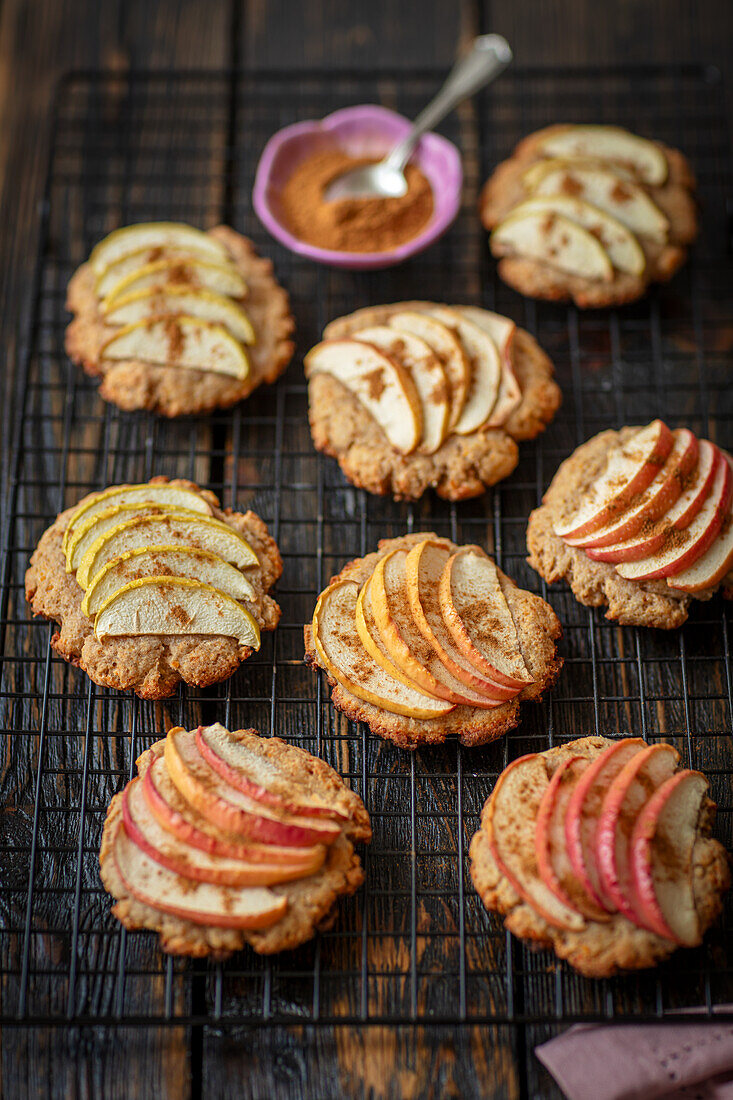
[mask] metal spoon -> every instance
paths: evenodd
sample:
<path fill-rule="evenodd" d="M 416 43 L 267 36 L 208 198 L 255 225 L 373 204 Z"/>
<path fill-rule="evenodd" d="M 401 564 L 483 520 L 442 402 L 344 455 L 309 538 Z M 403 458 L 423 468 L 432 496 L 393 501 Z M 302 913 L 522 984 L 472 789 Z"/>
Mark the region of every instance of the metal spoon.
<path fill-rule="evenodd" d="M 512 52 L 506 40 L 499 35 L 488 34 L 475 38 L 467 55 L 457 61 L 439 92 L 418 116 L 406 137 L 380 162 L 350 170 L 331 182 L 325 192 L 325 200 L 330 201 L 346 198 L 365 197 L 401 197 L 409 190 L 403 170 L 422 135 L 430 130 L 459 104 L 501 73 L 512 61 Z"/>

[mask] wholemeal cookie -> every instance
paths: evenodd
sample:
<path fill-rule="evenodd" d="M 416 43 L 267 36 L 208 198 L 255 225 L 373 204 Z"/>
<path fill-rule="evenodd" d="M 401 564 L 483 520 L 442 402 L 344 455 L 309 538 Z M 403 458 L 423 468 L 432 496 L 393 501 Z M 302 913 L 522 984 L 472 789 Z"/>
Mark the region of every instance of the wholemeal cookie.
<path fill-rule="evenodd" d="M 512 472 L 518 461 L 518 441 L 535 438 L 552 419 L 561 401 L 551 362 L 531 335 L 503 316 L 471 306 L 452 307 L 417 300 L 367 308 L 329 323 L 324 332 L 324 341 L 306 355 L 311 433 L 316 447 L 336 458 L 347 479 L 375 494 L 391 494 L 396 499 L 417 499 L 431 486 L 440 496 L 454 501 L 474 497 Z"/>
<path fill-rule="evenodd" d="M 217 497 L 188 481 L 157 477 L 144 484 L 115 486 L 83 498 L 76 507 L 63 511 L 41 537 L 25 577 L 26 596 L 34 613 L 60 624 L 51 641 L 52 647 L 67 660 L 82 668 L 96 684 L 119 689 L 131 689 L 144 698 L 157 699 L 171 695 L 180 681 L 203 687 L 228 678 L 260 644 L 260 632 L 274 630 L 281 610 L 267 593 L 283 571 L 280 554 L 263 521 L 251 510 L 244 514 L 221 509 Z"/>
<path fill-rule="evenodd" d="M 500 776 L 482 811 L 481 825 L 470 846 L 471 876 L 485 908 L 504 916 L 506 929 L 537 947 L 548 947 L 586 977 L 602 978 L 623 970 L 647 968 L 668 957 L 679 946 L 696 947 L 720 912 L 730 878 L 725 848 L 710 836 L 715 809 L 707 794 L 708 784 L 702 773 L 679 768 L 679 755 L 669 744 L 646 745 L 643 740 L 588 737 L 513 761 Z"/>
<path fill-rule="evenodd" d="M 521 702 L 536 699 L 557 679 L 562 665 L 555 644 L 562 631 L 553 610 L 542 599 L 517 587 L 478 546 L 458 546 L 429 532 L 382 540 L 377 551 L 347 564 L 319 597 L 311 624 L 305 627 L 306 661 L 325 670 L 332 688 L 332 703 L 354 721 L 365 721 L 373 732 L 409 750 L 456 736 L 468 747 L 492 741 L 517 724 Z"/>
<path fill-rule="evenodd" d="M 258 256 L 250 240 L 222 225 L 205 233 L 180 223 L 144 223 L 119 230 L 103 240 L 73 276 L 68 286 L 67 309 L 75 315 L 67 329 L 65 344 L 68 355 L 90 375 L 101 377 L 100 396 L 126 410 L 147 409 L 172 418 L 227 407 L 248 396 L 262 382 L 274 382 L 287 367 L 294 348 L 291 338 L 294 326 L 287 294 L 275 279 L 271 262 Z"/>
<path fill-rule="evenodd" d="M 101 877 L 106 889 L 117 899 L 112 912 L 127 929 L 148 929 L 159 933 L 161 949 L 171 954 L 224 958 L 248 944 L 262 955 L 294 948 L 334 922 L 338 896 L 353 894 L 364 878 L 353 843 L 371 841 L 370 820 L 360 799 L 326 763 L 276 738 L 262 738 L 253 730 L 229 731 L 217 724 L 190 731 L 177 727 L 138 758 L 138 776 L 112 799 L 105 822 L 100 855 Z"/>
<path fill-rule="evenodd" d="M 692 598 L 708 600 L 719 587 L 728 599 L 733 595 L 733 479 L 729 456 L 709 440 L 699 439 L 687 429 L 671 430 L 658 419 L 645 427 L 604 431 L 578 448 L 559 468 L 539 508 L 530 515 L 527 534 L 528 562 L 549 582 L 566 579 L 578 601 L 589 606 L 608 605 L 607 617 L 623 624 L 672 629 L 686 622 Z"/>
<path fill-rule="evenodd" d="M 491 231 L 490 248 L 499 259 L 498 275 L 518 292 L 537 298 L 574 301 L 580 308 L 604 307 L 632 301 L 643 295 L 649 283 L 668 281 L 685 261 L 688 246 L 697 238 L 695 183 L 689 164 L 679 151 L 615 127 L 554 125 L 530 135 L 517 146 L 511 158 L 498 166 L 482 190 L 479 206 L 481 221 Z"/>

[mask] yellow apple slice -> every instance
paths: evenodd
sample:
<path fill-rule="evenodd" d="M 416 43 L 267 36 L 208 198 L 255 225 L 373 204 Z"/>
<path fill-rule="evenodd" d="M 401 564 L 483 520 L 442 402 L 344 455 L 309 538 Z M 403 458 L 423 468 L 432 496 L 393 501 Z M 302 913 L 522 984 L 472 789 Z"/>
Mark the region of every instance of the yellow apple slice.
<path fill-rule="evenodd" d="M 224 263 L 229 262 L 229 253 L 223 244 L 215 238 L 187 224 L 170 222 L 151 222 L 132 225 L 115 230 L 96 245 L 89 257 L 89 263 L 94 273 L 98 276 L 108 267 L 125 256 L 146 249 L 160 249 L 173 248 L 200 256 L 213 262 Z"/>
<path fill-rule="evenodd" d="M 246 344 L 255 344 L 256 338 L 250 319 L 244 311 L 229 298 L 207 290 L 172 284 L 161 287 L 154 286 L 136 290 L 115 299 L 110 309 L 104 310 L 105 324 L 127 326 L 168 314 L 183 315 L 223 325 L 234 338 Z"/>
<path fill-rule="evenodd" d="M 421 403 L 422 419 L 422 439 L 419 449 L 422 453 L 433 454 L 442 444 L 447 434 L 450 410 L 450 392 L 446 373 L 440 360 L 424 340 L 408 331 L 399 331 L 389 325 L 367 327 L 354 333 L 353 338 L 376 347 L 408 371 L 414 383 Z"/>
<path fill-rule="evenodd" d="M 356 605 L 355 618 L 358 635 L 364 647 L 377 664 L 381 666 L 390 676 L 412 689 L 419 690 L 418 685 L 412 680 L 393 662 L 386 649 L 379 633 L 374 617 L 371 601 L 371 578 L 364 583 L 359 593 Z"/>
<path fill-rule="evenodd" d="M 454 709 L 453 704 L 424 693 L 391 676 L 364 648 L 358 636 L 355 616 L 359 588 L 355 581 L 343 580 L 332 584 L 319 596 L 312 622 L 313 640 L 320 663 L 336 681 L 354 696 L 383 710 L 417 719 L 434 719 Z"/>
<path fill-rule="evenodd" d="M 539 145 L 541 152 L 550 157 L 590 157 L 613 161 L 632 168 L 638 178 L 648 185 L 661 186 L 669 176 L 667 160 L 662 150 L 657 144 L 618 127 L 605 125 L 574 125 L 556 130 L 544 138 Z"/>
<path fill-rule="evenodd" d="M 408 371 L 377 348 L 352 338 L 323 341 L 308 352 L 304 361 L 307 378 L 319 373 L 329 374 L 344 385 L 366 409 L 383 431 L 392 447 L 404 454 L 410 454 L 419 444 L 422 434 L 422 415 L 421 404 L 415 384 Z"/>
<path fill-rule="evenodd" d="M 463 347 L 454 330 L 427 313 L 415 311 L 404 311 L 392 315 L 387 322 L 390 326 L 400 331 L 411 333 L 424 341 L 438 357 L 443 365 L 450 389 L 450 409 L 448 421 L 449 431 L 458 422 L 469 391 L 471 380 L 471 368 Z"/>
<path fill-rule="evenodd" d="M 485 424 L 491 415 L 498 396 L 502 372 L 499 350 L 491 336 L 483 329 L 463 315 L 460 310 L 450 307 L 436 306 L 430 310 L 430 315 L 452 328 L 461 342 L 471 366 L 471 386 L 461 414 L 453 429 L 455 433 L 463 435 L 470 434 Z"/>
<path fill-rule="evenodd" d="M 206 289 L 231 298 L 240 299 L 246 296 L 248 287 L 240 273 L 231 263 L 212 263 L 190 254 L 166 250 L 163 258 L 149 259 L 157 254 L 157 250 L 146 249 L 124 257 L 104 270 L 95 283 L 95 291 L 102 300 L 103 311 L 110 308 L 117 299 L 137 290 L 153 286 L 176 285 Z"/>
<path fill-rule="evenodd" d="M 634 173 L 617 163 L 611 164 L 599 158 L 587 157 L 571 157 L 557 158 L 553 157 L 534 162 L 522 175 L 522 181 L 527 191 L 533 191 L 540 181 L 548 174 L 558 169 L 580 168 L 591 169 L 601 169 L 612 172 L 620 179 L 635 181 Z"/>
<path fill-rule="evenodd" d="M 188 509 L 180 507 L 173 503 L 157 502 L 137 502 L 129 500 L 123 503 L 111 503 L 106 507 L 93 511 L 90 515 L 82 517 L 80 522 L 76 524 L 66 546 L 66 572 L 78 570 L 81 562 L 91 546 L 100 536 L 128 520 L 146 514 L 169 514 L 180 511 L 189 513 Z M 189 511 L 191 515 L 199 514 Z"/>
<path fill-rule="evenodd" d="M 186 546 L 210 551 L 241 570 L 258 563 L 257 555 L 247 541 L 229 525 L 216 519 L 180 511 L 139 516 L 117 524 L 103 533 L 91 544 L 78 565 L 76 579 L 82 588 L 87 589 L 101 568 L 109 561 L 133 550 L 155 546 Z"/>
<path fill-rule="evenodd" d="M 533 196 L 564 194 L 583 200 L 614 217 L 634 233 L 664 243 L 667 239 L 670 221 L 642 188 L 633 182 L 620 179 L 618 175 L 605 168 L 578 168 L 571 166 L 566 168 L 559 168 L 544 176 L 533 191 Z"/>
<path fill-rule="evenodd" d="M 481 308 L 469 306 L 461 306 L 456 308 L 469 320 L 485 331 L 493 340 L 499 351 L 501 362 L 501 377 L 496 402 L 489 418 L 486 422 L 486 427 L 497 427 L 503 425 L 522 399 L 522 392 L 514 370 L 512 349 L 517 326 L 511 319 Z"/>
<path fill-rule="evenodd" d="M 105 341 L 100 348 L 101 359 L 116 360 L 136 360 L 154 364 L 226 375 L 243 380 L 249 375 L 250 365 L 245 348 L 221 325 L 186 316 L 141 321 L 121 328 Z"/>
<path fill-rule="evenodd" d="M 62 544 L 65 554 L 72 535 L 81 523 L 85 523 L 98 513 L 116 505 L 129 504 L 137 504 L 140 508 L 144 503 L 152 502 L 164 505 L 169 508 L 179 508 L 211 515 L 211 507 L 201 495 L 195 491 L 161 482 L 152 484 L 146 483 L 111 487 L 104 491 L 96 494 L 78 507 L 71 516 L 64 532 Z"/>
<path fill-rule="evenodd" d="M 191 547 L 161 545 L 131 550 L 107 562 L 94 577 L 86 591 L 81 606 L 82 613 L 91 619 L 110 597 L 132 581 L 154 576 L 178 576 L 205 583 L 236 600 L 253 600 L 255 595 L 251 582 L 240 570 L 212 552 Z"/>
<path fill-rule="evenodd" d="M 495 255 L 518 255 L 541 261 L 570 274 L 591 280 L 610 281 L 613 277 L 613 268 L 607 253 L 597 239 L 589 232 L 560 214 L 551 213 L 525 212 L 515 216 L 513 211 L 491 234 L 491 248 Z"/>
<path fill-rule="evenodd" d="M 235 600 L 208 584 L 182 577 L 159 576 L 133 581 L 111 595 L 99 609 L 95 621 L 95 635 L 100 642 L 110 637 L 151 635 L 160 636 L 205 635 L 233 637 L 241 644 L 256 650 L 260 647 L 260 634 L 258 624 L 247 609 Z"/>

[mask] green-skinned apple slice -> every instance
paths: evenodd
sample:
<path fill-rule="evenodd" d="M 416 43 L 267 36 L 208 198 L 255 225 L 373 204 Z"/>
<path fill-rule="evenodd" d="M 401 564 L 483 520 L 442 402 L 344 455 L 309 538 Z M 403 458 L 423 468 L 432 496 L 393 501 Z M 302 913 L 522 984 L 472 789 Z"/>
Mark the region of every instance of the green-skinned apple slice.
<path fill-rule="evenodd" d="M 555 129 L 540 142 L 539 148 L 542 153 L 551 157 L 593 157 L 618 163 L 633 170 L 638 179 L 649 185 L 660 186 L 667 180 L 668 168 L 666 156 L 657 144 L 618 127 L 605 125 L 573 125 Z"/>
<path fill-rule="evenodd" d="M 75 525 L 65 546 L 66 572 L 78 571 L 92 544 L 103 535 L 129 520 L 146 515 L 171 515 L 178 512 L 195 516 L 202 513 L 175 504 L 162 501 L 137 501 L 133 498 L 124 502 L 105 503 L 104 507 L 90 509 Z"/>
<path fill-rule="evenodd" d="M 245 347 L 221 325 L 186 316 L 172 316 L 168 318 L 143 320 L 119 329 L 102 344 L 100 351 L 102 359 L 120 361 L 134 360 L 159 365 L 225 375 L 244 380 L 251 370 Z"/>
<path fill-rule="evenodd" d="M 523 256 L 543 262 L 569 274 L 594 281 L 611 281 L 613 277 L 613 267 L 608 254 L 600 243 L 590 232 L 561 214 L 550 212 L 524 211 L 521 206 L 518 213 L 511 211 L 507 218 L 494 229 L 491 235 L 491 248 L 495 255 Z"/>
<path fill-rule="evenodd" d="M 89 257 L 89 263 L 96 276 L 127 255 L 146 249 L 160 249 L 173 248 L 200 256 L 213 262 L 224 263 L 229 260 L 229 253 L 223 244 L 212 236 L 184 223 L 166 222 L 149 222 L 127 226 L 114 231 L 96 245 Z"/>
<path fill-rule="evenodd" d="M 172 285 L 139 289 L 116 299 L 111 308 L 103 312 L 106 324 L 124 327 L 168 315 L 182 315 L 223 325 L 237 341 L 250 345 L 255 343 L 256 338 L 250 319 L 241 307 L 229 298 L 204 289 Z"/>
<path fill-rule="evenodd" d="M 227 263 L 212 263 L 190 254 L 166 250 L 163 257 L 150 260 L 157 251 L 148 249 L 124 257 L 107 268 L 96 280 L 96 294 L 102 299 L 101 306 L 103 312 L 113 307 L 119 299 L 142 289 L 174 285 L 189 288 L 201 288 L 235 299 L 243 299 L 249 290 L 243 277 L 234 265 Z"/>
<path fill-rule="evenodd" d="M 585 201 L 614 217 L 635 234 L 663 243 L 667 240 L 669 229 L 669 220 L 642 187 L 630 181 L 622 180 L 614 172 L 604 169 L 580 168 L 569 166 L 547 174 L 540 180 L 532 194 L 538 196 L 565 194 Z"/>

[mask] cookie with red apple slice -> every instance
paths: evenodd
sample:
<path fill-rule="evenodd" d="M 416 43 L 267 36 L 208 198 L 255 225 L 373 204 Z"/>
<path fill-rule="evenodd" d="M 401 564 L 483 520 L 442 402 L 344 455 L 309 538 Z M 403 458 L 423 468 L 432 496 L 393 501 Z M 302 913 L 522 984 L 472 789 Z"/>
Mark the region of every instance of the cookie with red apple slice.
<path fill-rule="evenodd" d="M 248 944 L 258 953 L 269 954 L 297 946 L 333 922 L 337 897 L 353 893 L 364 879 L 353 843 L 371 840 L 369 818 L 360 799 L 326 763 L 276 738 L 262 738 L 253 730 L 230 732 L 217 724 L 189 731 L 176 727 L 137 759 L 138 775 L 111 802 L 104 828 L 99 862 L 103 884 L 116 900 L 113 912 L 127 929 L 148 929 L 158 932 L 162 949 L 172 954 L 224 958 Z"/>
<path fill-rule="evenodd" d="M 540 507 L 530 514 L 527 536 L 530 563 L 547 581 L 567 580 L 579 602 L 592 606 L 608 605 L 607 617 L 623 624 L 672 629 L 685 622 L 693 598 L 707 600 L 719 589 L 728 597 L 733 587 L 733 473 L 729 456 L 718 446 L 684 428 L 672 430 L 659 419 L 645 426 L 602 432 L 578 448 L 558 469 Z"/>
<path fill-rule="evenodd" d="M 678 755 L 669 744 L 648 745 L 637 739 L 614 740 L 592 736 L 517 759 L 503 771 L 483 809 L 480 826 L 470 848 L 472 880 L 486 908 L 503 916 L 507 930 L 538 947 L 549 947 L 586 977 L 607 977 L 619 971 L 650 967 L 669 956 L 678 946 L 697 946 L 719 913 L 730 878 L 726 851 L 711 835 L 715 807 L 708 797 L 708 782 L 700 773 L 680 768 Z"/>
<path fill-rule="evenodd" d="M 565 124 L 546 127 L 521 141 L 510 158 L 498 166 L 482 190 L 478 209 L 483 224 L 490 232 L 490 249 L 498 259 L 498 273 L 503 280 L 523 294 L 537 298 L 574 301 L 581 308 L 603 307 L 630 302 L 642 296 L 651 282 L 667 282 L 685 261 L 688 248 L 697 236 L 695 182 L 687 159 L 677 150 L 614 126 Z"/>
<path fill-rule="evenodd" d="M 479 745 L 495 739 L 517 724 L 521 702 L 538 699 L 559 675 L 562 663 L 555 650 L 561 627 L 547 602 L 517 587 L 479 546 L 459 546 L 428 532 L 380 541 L 377 551 L 347 564 L 319 597 L 311 623 L 304 630 L 307 662 L 326 671 L 332 690 L 332 702 L 352 720 L 366 722 L 375 733 L 407 749 L 457 736 L 464 745 Z"/>
<path fill-rule="evenodd" d="M 418 499 L 429 487 L 450 501 L 474 497 L 512 472 L 518 462 L 518 442 L 536 437 L 553 418 L 562 396 L 553 379 L 553 365 L 531 336 L 506 317 L 472 306 L 449 306 L 420 300 L 365 308 L 331 322 L 324 331 L 324 340 L 309 352 L 304 360 L 308 384 L 311 432 L 316 448 L 336 458 L 347 479 L 377 495 L 391 494 L 396 499 Z"/>

